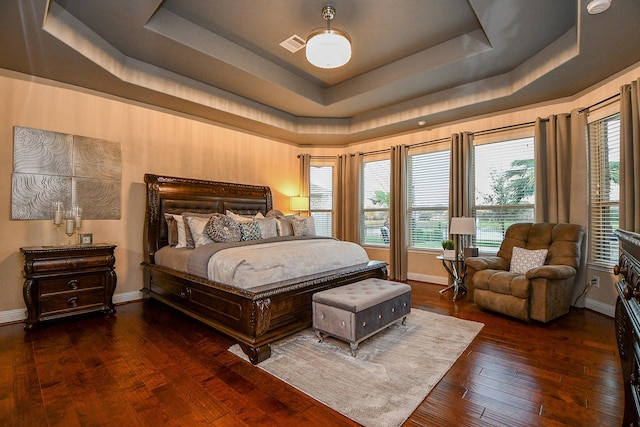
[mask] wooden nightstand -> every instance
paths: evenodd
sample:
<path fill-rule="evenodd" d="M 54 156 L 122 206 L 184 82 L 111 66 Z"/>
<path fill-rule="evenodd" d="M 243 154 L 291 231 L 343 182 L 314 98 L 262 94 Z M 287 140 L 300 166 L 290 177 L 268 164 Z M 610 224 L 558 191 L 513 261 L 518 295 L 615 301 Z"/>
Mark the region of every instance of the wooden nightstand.
<path fill-rule="evenodd" d="M 115 314 L 115 309 L 112 300 L 117 280 L 114 268 L 115 262 L 114 250 L 117 246 L 104 244 L 49 247 L 33 247 L 21 248 L 24 258 L 24 276 L 23 295 L 28 314 L 25 324 L 25 330 L 32 330 L 41 321 L 56 319 L 79 314 L 100 311 L 106 314 Z"/>

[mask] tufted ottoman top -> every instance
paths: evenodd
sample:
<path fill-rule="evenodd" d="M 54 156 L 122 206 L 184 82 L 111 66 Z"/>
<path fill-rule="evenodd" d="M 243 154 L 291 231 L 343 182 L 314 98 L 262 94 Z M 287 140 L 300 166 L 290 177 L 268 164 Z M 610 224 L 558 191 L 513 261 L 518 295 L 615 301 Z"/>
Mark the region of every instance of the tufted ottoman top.
<path fill-rule="evenodd" d="M 411 287 L 406 284 L 375 278 L 371 278 L 350 284 L 316 293 L 312 298 L 314 302 L 319 303 L 346 310 L 355 313 L 389 300 L 395 297 L 411 291 Z"/>

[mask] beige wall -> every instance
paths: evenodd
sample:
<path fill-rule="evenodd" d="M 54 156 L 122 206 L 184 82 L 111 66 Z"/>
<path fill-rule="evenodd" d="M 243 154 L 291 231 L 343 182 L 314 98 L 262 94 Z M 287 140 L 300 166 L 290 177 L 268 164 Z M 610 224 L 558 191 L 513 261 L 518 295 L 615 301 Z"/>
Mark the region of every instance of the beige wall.
<path fill-rule="evenodd" d="M 567 112 L 573 108 L 588 106 L 617 93 L 620 86 L 640 77 L 640 64 L 572 98 L 459 122 L 396 137 L 360 143 L 344 148 L 301 148 L 213 124 L 186 118 L 161 111 L 38 80 L 29 81 L 27 76 L 0 70 L 0 239 L 4 243 L 0 248 L 0 322 L 24 318 L 24 303 L 22 299 L 22 260 L 19 248 L 25 246 L 49 245 L 55 243 L 55 229 L 49 221 L 10 221 L 13 126 L 24 126 L 121 142 L 122 151 L 122 219 L 109 221 L 85 221 L 82 232 L 93 233 L 95 242 L 110 242 L 119 245 L 116 251 L 118 282 L 115 300 L 131 298 L 141 287 L 142 236 L 145 193 L 142 176 L 147 172 L 169 175 L 266 185 L 272 187 L 275 207 L 287 212 L 289 196 L 298 194 L 298 154 L 304 152 L 316 155 L 334 155 L 338 153 L 375 150 L 401 144 L 411 144 L 450 136 L 452 132 L 478 131 L 527 122 L 556 113 Z M 409 271 L 413 277 L 446 284 L 446 275 L 434 252 L 412 252 L 409 256 Z M 589 290 L 586 306 L 612 315 L 615 298 L 612 275 L 602 271 L 589 271 L 588 278 L 596 274 L 601 277 L 599 289 Z M 388 261 L 388 250 L 367 248 L 371 258 Z"/>
<path fill-rule="evenodd" d="M 145 196 L 143 177 L 146 172 L 168 175 L 265 185 L 271 186 L 274 197 L 274 206 L 284 211 L 288 210 L 288 196 L 298 195 L 299 166 L 298 149 L 294 146 L 214 125 L 99 96 L 49 84 L 24 80 L 25 76 L 0 71 L 0 240 L 5 243 L 0 246 L 0 322 L 24 317 L 24 302 L 22 296 L 22 258 L 19 247 L 55 244 L 55 229 L 51 222 L 42 220 L 11 221 L 11 179 L 13 152 L 13 126 L 22 126 L 121 142 L 122 162 L 121 220 L 84 221 L 82 232 L 93 233 L 95 242 L 108 242 L 116 244 L 116 268 L 118 279 L 116 294 L 131 296 L 142 287 L 142 242 Z M 67 237 L 62 233 L 63 243 Z"/>

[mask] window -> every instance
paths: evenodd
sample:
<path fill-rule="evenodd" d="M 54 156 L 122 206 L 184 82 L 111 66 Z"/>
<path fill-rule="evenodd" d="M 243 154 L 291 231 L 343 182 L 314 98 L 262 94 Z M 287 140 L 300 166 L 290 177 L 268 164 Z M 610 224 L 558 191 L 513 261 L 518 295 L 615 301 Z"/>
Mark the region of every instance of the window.
<path fill-rule="evenodd" d="M 473 155 L 473 177 L 474 201 L 473 214 L 476 219 L 476 233 L 474 237 L 475 245 L 482 251 L 495 253 L 501 244 L 506 230 L 511 224 L 519 222 L 534 222 L 535 182 L 534 137 L 527 137 L 518 139 L 509 140 L 475 145 Z"/>
<path fill-rule="evenodd" d="M 390 191 L 390 160 L 387 154 L 385 159 L 380 159 L 379 157 L 364 161 L 362 170 L 361 193 L 362 198 L 360 204 L 362 211 L 362 215 L 361 240 L 362 244 L 389 245 L 389 213 Z"/>
<path fill-rule="evenodd" d="M 588 127 L 590 179 L 589 263 L 610 266 L 617 262 L 619 253 L 617 237 L 612 232 L 619 227 L 619 172 L 620 150 L 620 114 L 616 114 L 590 123 Z"/>
<path fill-rule="evenodd" d="M 332 213 L 333 215 L 333 199 L 334 165 L 311 164 L 310 169 L 310 215 L 314 218 L 315 230 L 317 235 L 331 237 L 333 228 Z"/>
<path fill-rule="evenodd" d="M 448 239 L 448 224 L 450 176 L 450 152 L 449 143 L 430 145 L 416 149 L 410 149 L 407 164 L 407 206 L 408 212 L 409 246 L 413 248 L 440 249 L 442 240 Z"/>

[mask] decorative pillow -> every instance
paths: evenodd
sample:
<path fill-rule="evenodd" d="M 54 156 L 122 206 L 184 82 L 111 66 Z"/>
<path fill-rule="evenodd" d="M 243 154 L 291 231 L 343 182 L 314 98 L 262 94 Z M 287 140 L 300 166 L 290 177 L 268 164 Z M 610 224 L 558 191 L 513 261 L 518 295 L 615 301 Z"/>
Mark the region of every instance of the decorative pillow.
<path fill-rule="evenodd" d="M 238 242 L 241 238 L 241 233 L 239 224 L 231 217 L 224 215 L 218 215 L 211 218 L 206 226 L 206 231 L 209 237 L 215 242 Z"/>
<path fill-rule="evenodd" d="M 240 240 L 242 241 L 257 240 L 261 239 L 261 231 L 258 222 L 254 221 L 248 222 L 239 222 L 238 224 L 240 228 L 241 236 Z"/>
<path fill-rule="evenodd" d="M 269 238 L 278 236 L 277 225 L 277 220 L 274 218 L 265 218 L 261 219 L 255 219 L 259 226 L 261 234 L 261 238 Z"/>
<path fill-rule="evenodd" d="M 293 223 L 293 218 L 289 218 L 284 216 L 276 218 L 277 231 L 278 236 L 294 236 Z"/>
<path fill-rule="evenodd" d="M 177 230 L 177 241 L 175 247 L 178 248 L 183 248 L 187 247 L 186 236 L 186 229 L 187 227 L 181 214 L 165 214 L 165 219 L 168 216 L 172 217 L 175 221 L 176 226 Z"/>
<path fill-rule="evenodd" d="M 524 274 L 531 269 L 543 266 L 549 249 L 529 250 L 518 247 L 513 247 L 512 253 L 510 272 Z"/>
<path fill-rule="evenodd" d="M 176 220 L 172 214 L 165 213 L 164 215 L 168 230 L 168 242 L 170 246 L 176 246 L 178 243 L 178 225 Z"/>
<path fill-rule="evenodd" d="M 189 224 L 187 220 L 188 217 L 195 217 L 206 218 L 208 219 L 215 215 L 221 215 L 217 213 L 203 213 L 183 212 L 182 215 L 185 221 L 186 247 L 190 248 L 194 248 L 195 244 L 192 233 L 190 229 Z"/>
<path fill-rule="evenodd" d="M 313 217 L 305 217 L 297 216 L 293 218 L 292 224 L 295 237 L 296 236 L 315 236 L 315 226 Z"/>
<path fill-rule="evenodd" d="M 214 243 L 214 242 L 209 236 L 206 231 L 207 224 L 210 221 L 210 217 L 190 216 L 186 217 L 187 224 L 191 232 L 194 243 L 194 247 L 198 247 L 209 244 Z"/>

